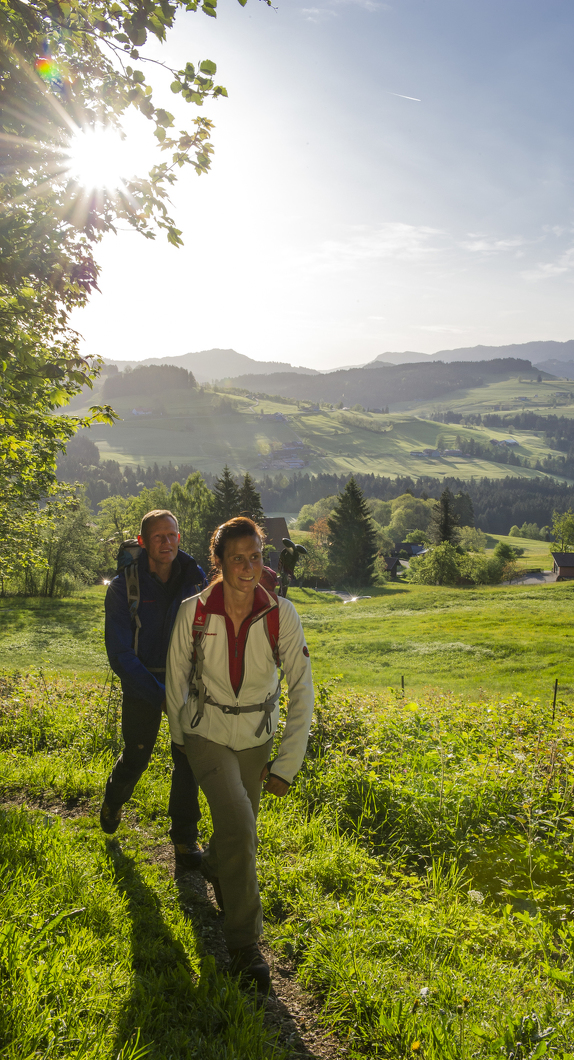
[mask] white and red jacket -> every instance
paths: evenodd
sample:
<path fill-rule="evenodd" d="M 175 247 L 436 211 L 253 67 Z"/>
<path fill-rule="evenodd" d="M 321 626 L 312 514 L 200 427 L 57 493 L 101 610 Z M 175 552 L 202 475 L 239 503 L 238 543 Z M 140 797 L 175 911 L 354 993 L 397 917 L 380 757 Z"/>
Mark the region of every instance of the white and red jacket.
<path fill-rule="evenodd" d="M 198 595 L 183 601 L 176 617 L 167 658 L 166 689 L 167 710 L 173 743 L 182 745 L 184 733 L 198 735 L 236 750 L 257 746 L 269 740 L 270 734 L 265 728 L 258 736 L 262 712 L 226 714 L 216 704 L 233 708 L 261 703 L 275 695 L 278 680 L 277 669 L 265 623 L 267 612 L 279 607 L 279 628 L 278 651 L 287 680 L 289 695 L 288 716 L 272 772 L 290 783 L 301 766 L 305 753 L 314 703 L 314 693 L 309 655 L 300 620 L 292 603 L 287 599 L 275 597 L 260 585 L 256 587 L 253 612 L 244 620 L 237 638 L 232 623 L 224 610 L 222 582 L 216 582 Z M 204 654 L 202 680 L 207 694 L 203 717 L 197 719 L 197 695 L 190 686 L 194 657 L 193 629 L 198 599 L 202 602 L 209 619 L 200 641 Z M 280 708 L 277 703 L 270 715 L 271 733 L 276 733 Z"/>

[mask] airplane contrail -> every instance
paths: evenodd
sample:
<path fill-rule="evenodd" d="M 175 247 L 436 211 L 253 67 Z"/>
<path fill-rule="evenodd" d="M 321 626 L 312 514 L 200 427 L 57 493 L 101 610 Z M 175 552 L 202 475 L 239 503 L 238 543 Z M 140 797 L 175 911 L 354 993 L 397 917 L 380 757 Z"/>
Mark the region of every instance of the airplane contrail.
<path fill-rule="evenodd" d="M 421 102 L 423 100 L 416 98 L 418 97 L 411 97 L 401 94 L 392 92 L 394 93 L 390 93 L 397 97 L 404 98 L 410 100 Z"/>

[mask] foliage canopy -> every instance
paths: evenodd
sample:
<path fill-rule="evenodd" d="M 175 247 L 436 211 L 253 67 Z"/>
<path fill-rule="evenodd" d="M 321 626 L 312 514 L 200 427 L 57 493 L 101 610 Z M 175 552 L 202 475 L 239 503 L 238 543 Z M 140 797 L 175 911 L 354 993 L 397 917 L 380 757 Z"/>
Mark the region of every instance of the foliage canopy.
<path fill-rule="evenodd" d="M 189 164 L 200 175 L 210 168 L 212 121 L 199 114 L 187 130 L 174 131 L 174 118 L 167 108 L 157 105 L 143 71 L 132 63 L 158 62 L 140 51 L 150 37 L 164 42 L 180 12 L 200 10 L 214 18 L 217 0 L 106 0 L 94 3 L 35 0 L 0 0 L 0 136 L 4 153 L 0 183 L 0 441 L 0 540 L 21 536 L 40 499 L 55 487 L 55 459 L 75 430 L 96 421 L 114 422 L 111 408 L 95 405 L 86 418 L 68 417 L 56 412 L 86 385 L 91 386 L 100 366 L 99 358 L 80 358 L 77 335 L 68 327 L 71 310 L 83 306 L 97 286 L 98 268 L 93 255 L 94 246 L 122 220 L 149 239 L 161 228 L 175 247 L 182 241 L 170 213 L 168 193 L 179 169 Z M 124 180 L 116 187 L 85 188 L 71 177 L 70 156 L 75 139 L 105 128 L 121 131 L 121 117 L 131 108 L 151 122 L 160 157 L 149 173 Z M 194 105 L 228 93 L 213 81 L 217 65 L 207 58 L 196 65 L 188 62 L 182 70 L 169 70 L 172 91 Z M 0 573 L 8 568 L 11 546 L 0 546 Z"/>

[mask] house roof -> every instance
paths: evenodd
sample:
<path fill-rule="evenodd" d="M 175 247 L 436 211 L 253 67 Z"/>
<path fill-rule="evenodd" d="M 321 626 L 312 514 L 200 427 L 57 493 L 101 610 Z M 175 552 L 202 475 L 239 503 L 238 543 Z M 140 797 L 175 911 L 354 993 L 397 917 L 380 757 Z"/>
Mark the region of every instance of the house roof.
<path fill-rule="evenodd" d="M 272 544 L 275 550 L 279 552 L 283 549 L 283 538 L 289 537 L 289 535 L 286 521 L 284 517 L 265 517 L 264 521 L 267 539 L 267 544 Z"/>
<path fill-rule="evenodd" d="M 560 552 L 552 552 L 551 554 L 557 565 L 562 566 L 570 566 L 574 567 L 574 552 L 568 552 L 564 553 Z"/>

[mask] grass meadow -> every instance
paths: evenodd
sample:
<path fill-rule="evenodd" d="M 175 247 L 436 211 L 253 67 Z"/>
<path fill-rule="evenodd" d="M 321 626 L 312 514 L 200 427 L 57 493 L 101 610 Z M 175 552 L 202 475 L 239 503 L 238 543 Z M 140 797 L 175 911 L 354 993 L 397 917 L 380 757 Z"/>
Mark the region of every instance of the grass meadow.
<path fill-rule="evenodd" d="M 574 709 L 571 637 L 572 585 L 537 587 L 460 590 L 391 585 L 372 598 L 349 604 L 304 589 L 292 592 L 306 629 L 316 676 L 317 706 L 306 762 L 286 800 L 263 799 L 259 857 L 266 939 L 278 960 L 291 960 L 325 1027 L 340 1043 L 341 1057 L 452 1060 L 574 1058 Z M 297 1053 L 275 1043 L 257 1008 L 206 954 L 215 913 L 198 899 L 182 904 L 159 851 L 165 847 L 170 766 L 167 726 L 115 839 L 107 840 L 98 829 L 97 814 L 105 777 L 120 746 L 118 690 L 109 691 L 101 636 L 103 591 L 99 587 L 64 601 L 2 600 L 0 746 L 2 909 L 0 1056 L 9 1060 L 180 1058 L 286 1058 Z M 551 697 L 556 676 L 560 684 L 555 709 Z M 203 834 L 210 832 L 204 805 Z"/>
<path fill-rule="evenodd" d="M 574 414 L 574 403 L 554 409 L 550 404 L 554 391 L 564 392 L 564 382 L 546 379 L 539 384 L 515 378 L 488 384 L 472 391 L 458 391 L 445 402 L 411 408 L 406 404 L 386 415 L 365 413 L 358 416 L 335 409 L 302 414 L 296 405 L 270 399 L 254 401 L 221 392 L 233 409 L 219 407 L 222 395 L 210 392 L 166 390 L 155 401 L 145 394 L 119 398 L 114 404 L 121 419 L 112 427 L 97 424 L 89 431 L 103 458 L 117 460 L 122 466 L 190 463 L 217 474 L 226 462 L 234 473 L 249 471 L 260 478 L 273 450 L 300 440 L 307 448 L 308 469 L 312 474 L 366 472 L 389 476 L 429 474 L 440 481 L 446 476 L 499 478 L 508 475 L 531 478 L 540 474 L 529 467 L 516 467 L 484 459 L 464 457 L 420 458 L 411 453 L 428 447 L 453 448 L 459 435 L 486 445 L 490 438 L 503 439 L 509 436 L 509 430 L 441 424 L 429 419 L 436 406 L 440 411 L 487 412 L 496 409 L 539 409 L 564 415 Z M 542 460 L 553 453 L 540 435 L 530 431 L 510 431 L 519 444 L 514 451 L 527 460 Z M 133 416 L 132 407 L 155 407 L 155 416 Z M 261 420 L 260 413 L 282 413 L 286 421 Z M 87 403 L 92 404 L 99 392 L 97 387 Z"/>

